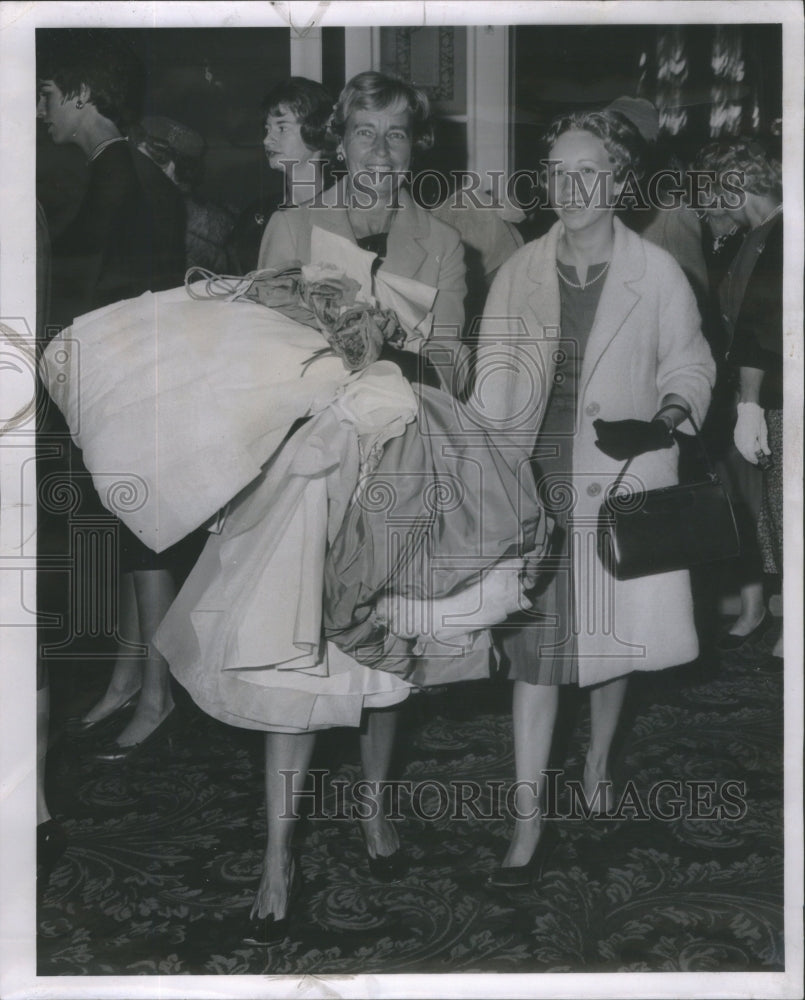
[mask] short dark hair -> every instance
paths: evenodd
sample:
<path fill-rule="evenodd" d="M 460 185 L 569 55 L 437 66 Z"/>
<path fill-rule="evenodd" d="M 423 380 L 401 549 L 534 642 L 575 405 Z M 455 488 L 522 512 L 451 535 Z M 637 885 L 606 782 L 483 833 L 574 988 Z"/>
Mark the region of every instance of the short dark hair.
<path fill-rule="evenodd" d="M 140 119 L 144 103 L 146 81 L 144 65 L 117 29 L 38 29 L 36 36 L 37 62 L 37 76 L 39 80 L 52 80 L 66 98 L 78 95 L 83 84 L 90 90 L 90 99 L 100 114 L 109 119 L 123 132 Z"/>
<path fill-rule="evenodd" d="M 563 133 L 574 130 L 585 131 L 597 137 L 603 144 L 613 164 L 613 175 L 617 182 L 623 181 L 630 172 L 638 179 L 642 176 L 647 152 L 646 142 L 633 122 L 620 112 L 605 109 L 598 111 L 577 111 L 559 116 L 549 126 L 543 139 L 548 151 Z"/>
<path fill-rule="evenodd" d="M 419 88 L 398 78 L 372 71 L 365 71 L 355 76 L 346 84 L 339 97 L 330 128 L 339 139 L 343 138 L 349 116 L 355 110 L 377 111 L 399 106 L 410 112 L 413 144 L 417 150 L 427 150 L 433 146 L 434 138 L 428 96 Z"/>
<path fill-rule="evenodd" d="M 718 176 L 728 171 L 739 171 L 744 175 L 743 188 L 746 192 L 758 195 L 768 194 L 782 199 L 782 166 L 780 161 L 770 155 L 761 142 L 747 137 L 736 137 L 730 139 L 713 142 L 702 148 L 695 157 L 694 168 L 699 171 L 715 171 Z"/>
<path fill-rule="evenodd" d="M 278 115 L 284 112 L 293 114 L 301 126 L 300 133 L 303 141 L 312 151 L 323 151 L 326 145 L 328 121 L 333 112 L 333 99 L 321 84 L 303 77 L 292 77 L 287 80 L 279 83 L 272 88 L 263 100 L 262 107 L 264 114 Z"/>

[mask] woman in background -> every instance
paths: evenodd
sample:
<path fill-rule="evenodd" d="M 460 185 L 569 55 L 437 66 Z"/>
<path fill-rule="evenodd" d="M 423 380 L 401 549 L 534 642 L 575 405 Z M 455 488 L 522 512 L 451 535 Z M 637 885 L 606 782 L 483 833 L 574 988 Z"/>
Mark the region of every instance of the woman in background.
<path fill-rule="evenodd" d="M 291 207 L 311 201 L 332 183 L 326 144 L 327 125 L 333 110 L 333 100 L 321 84 L 303 77 L 292 77 L 272 87 L 262 103 L 265 118 L 263 147 L 270 168 L 283 173 L 283 197 L 267 203 L 262 200 L 246 209 L 241 215 L 232 238 L 232 244 L 237 273 L 246 273 L 255 269 L 262 239 L 268 219 L 278 207 Z"/>
<path fill-rule="evenodd" d="M 613 580 L 597 555 L 596 535 L 599 506 L 626 459 L 634 458 L 630 471 L 649 489 L 677 483 L 677 450 L 673 433 L 690 412 L 700 425 L 708 406 L 715 367 L 702 332 L 694 295 L 680 268 L 666 252 L 639 237 L 614 217 L 614 204 L 628 171 L 640 172 L 641 139 L 633 123 L 614 111 L 572 113 L 556 120 L 547 132 L 549 201 L 559 219 L 547 234 L 519 251 L 503 265 L 490 292 L 481 333 L 473 405 L 504 440 L 527 439 L 540 496 L 557 523 L 548 570 L 540 575 L 534 593 L 535 611 L 504 625 L 503 645 L 513 680 L 513 712 L 518 819 L 504 863 L 490 875 L 489 885 L 506 888 L 526 885 L 538 878 L 555 839 L 540 813 L 561 685 L 576 683 L 590 689 L 591 737 L 582 777 L 585 796 L 605 812 L 611 788 L 610 754 L 630 671 L 661 669 L 695 659 L 698 649 L 688 572 L 681 570 L 624 582 Z"/>
<path fill-rule="evenodd" d="M 77 213 L 66 229 L 52 238 L 52 318 L 59 328 L 70 324 L 78 316 L 119 300 L 180 285 L 183 281 L 185 214 L 180 194 L 155 164 L 132 148 L 125 137 L 128 129 L 140 117 L 145 87 L 144 69 L 135 54 L 109 31 L 58 31 L 40 34 L 37 56 L 39 87 L 37 114 L 55 145 L 76 145 L 87 158 L 88 183 Z M 120 522 L 120 618 L 116 632 L 124 641 L 142 643 L 148 648 L 143 660 L 119 653 L 106 693 L 82 718 L 68 720 L 68 732 L 79 736 L 105 734 L 133 708 L 124 728 L 95 751 L 95 760 L 118 763 L 168 732 L 175 720 L 168 665 L 149 642 L 176 593 L 175 577 L 197 553 L 198 543 L 194 536 L 158 557 Z M 71 476 L 89 479 L 76 450 L 71 446 Z M 92 490 L 82 490 L 82 502 L 94 504 Z M 65 427 L 60 438 L 70 440 Z"/>
<path fill-rule="evenodd" d="M 697 156 L 696 169 L 716 172 L 715 196 L 723 195 L 718 178 L 730 171 L 743 177 L 743 203 L 733 206 L 734 198 L 719 199 L 719 205 L 702 213 L 716 235 L 727 226 L 747 231 L 719 288 L 719 298 L 727 335 L 726 359 L 737 373 L 737 405 L 733 435 L 736 452 L 732 464 L 744 464 L 735 477 L 739 493 L 752 497 L 752 479 L 762 470 L 760 503 L 755 505 L 757 537 L 762 557 L 762 569 L 769 574 L 782 573 L 782 464 L 782 424 L 783 332 L 782 307 L 783 247 L 782 166 L 755 140 L 741 138 L 708 145 Z M 751 580 L 741 588 L 742 610 L 718 644 L 722 650 L 736 649 L 763 636 L 773 621 L 766 608 L 763 580 Z M 782 634 L 774 647 L 773 656 L 782 657 Z"/>
<path fill-rule="evenodd" d="M 179 122 L 162 116 L 146 116 L 131 130 L 130 139 L 137 149 L 156 164 L 181 193 L 187 220 L 185 232 L 185 268 L 199 267 L 217 274 L 229 273 L 232 269 L 226 247 L 235 222 L 234 215 L 225 208 L 203 199 L 198 195 L 197 190 L 203 178 L 206 142 L 198 132 Z"/>

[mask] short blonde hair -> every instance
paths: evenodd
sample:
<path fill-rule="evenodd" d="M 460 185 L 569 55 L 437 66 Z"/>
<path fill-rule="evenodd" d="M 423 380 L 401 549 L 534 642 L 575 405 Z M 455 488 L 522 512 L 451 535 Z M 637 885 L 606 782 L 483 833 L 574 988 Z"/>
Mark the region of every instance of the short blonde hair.
<path fill-rule="evenodd" d="M 564 132 L 576 130 L 588 132 L 600 140 L 604 146 L 613 165 L 613 175 L 617 182 L 623 181 L 630 172 L 639 179 L 643 174 L 646 151 L 646 143 L 636 125 L 621 112 L 606 108 L 600 111 L 579 111 L 566 114 L 555 119 L 549 126 L 544 138 L 548 151 Z"/>
<path fill-rule="evenodd" d="M 343 139 L 349 117 L 356 110 L 376 111 L 397 108 L 408 111 L 411 121 L 413 144 L 418 151 L 427 150 L 433 146 L 434 136 L 431 122 L 430 103 L 426 94 L 419 88 L 403 80 L 374 71 L 365 71 L 352 78 L 346 85 L 339 96 L 330 125 L 331 130 L 338 139 Z"/>

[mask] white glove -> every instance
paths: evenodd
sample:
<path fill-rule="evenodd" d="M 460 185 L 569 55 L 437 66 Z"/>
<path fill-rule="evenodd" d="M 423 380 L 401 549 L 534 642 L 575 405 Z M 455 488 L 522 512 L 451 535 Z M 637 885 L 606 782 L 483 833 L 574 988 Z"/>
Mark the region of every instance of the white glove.
<path fill-rule="evenodd" d="M 734 430 L 734 444 L 747 462 L 757 466 L 761 453 L 767 456 L 771 454 L 768 444 L 767 428 L 763 409 L 755 402 L 740 402 L 737 406 L 737 420 Z"/>

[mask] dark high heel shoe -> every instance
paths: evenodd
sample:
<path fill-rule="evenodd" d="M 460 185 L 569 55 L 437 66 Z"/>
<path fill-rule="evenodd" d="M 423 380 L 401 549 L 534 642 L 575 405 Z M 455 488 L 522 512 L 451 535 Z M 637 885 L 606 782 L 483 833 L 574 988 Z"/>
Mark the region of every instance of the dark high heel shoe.
<path fill-rule="evenodd" d="M 547 824 L 528 864 L 520 866 L 497 868 L 487 877 L 487 887 L 510 889 L 526 887 L 536 884 L 542 879 L 546 863 L 548 859 L 558 845 L 559 839 L 555 827 Z"/>
<path fill-rule="evenodd" d="M 37 825 L 37 869 L 49 874 L 52 869 L 64 853 L 67 845 L 67 837 L 61 824 L 51 818 Z"/>
<path fill-rule="evenodd" d="M 272 913 L 264 918 L 256 917 L 250 918 L 247 930 L 242 939 L 244 944 L 255 946 L 267 946 L 283 940 L 289 935 L 290 920 L 288 914 L 278 920 Z"/>
<path fill-rule="evenodd" d="M 137 755 L 157 745 L 160 741 L 170 737 L 176 727 L 180 715 L 175 707 L 151 733 L 138 743 L 123 745 L 114 740 L 109 740 L 91 755 L 91 759 L 104 763 L 122 763 L 130 760 Z"/>
<path fill-rule="evenodd" d="M 388 884 L 401 881 L 408 873 L 410 866 L 409 860 L 400 848 L 392 854 L 387 856 L 370 856 L 367 850 L 367 858 L 370 875 L 377 881 Z"/>
<path fill-rule="evenodd" d="M 389 884 L 401 881 L 408 873 L 410 866 L 410 861 L 399 846 L 391 855 L 378 855 L 373 857 L 369 852 L 368 844 L 363 826 L 361 824 L 360 829 L 366 852 L 369 871 L 371 876 L 376 880 L 383 883 Z"/>
<path fill-rule="evenodd" d="M 250 916 L 242 939 L 244 944 L 256 946 L 267 946 L 281 941 L 289 935 L 291 909 L 301 891 L 301 878 L 298 867 L 294 863 L 288 894 L 288 899 L 285 916 L 278 918 L 272 913 L 262 918 L 258 916 Z"/>
<path fill-rule="evenodd" d="M 729 652 L 739 649 L 748 644 L 752 643 L 763 636 L 773 623 L 773 616 L 766 610 L 758 625 L 745 635 L 739 635 L 728 632 L 720 637 L 716 644 L 718 650 L 722 652 Z"/>
<path fill-rule="evenodd" d="M 110 713 L 102 718 L 94 721 L 86 721 L 80 717 L 71 717 L 65 721 L 65 733 L 72 738 L 79 738 L 94 735 L 106 730 L 135 708 L 140 691 L 138 691 Z"/>

